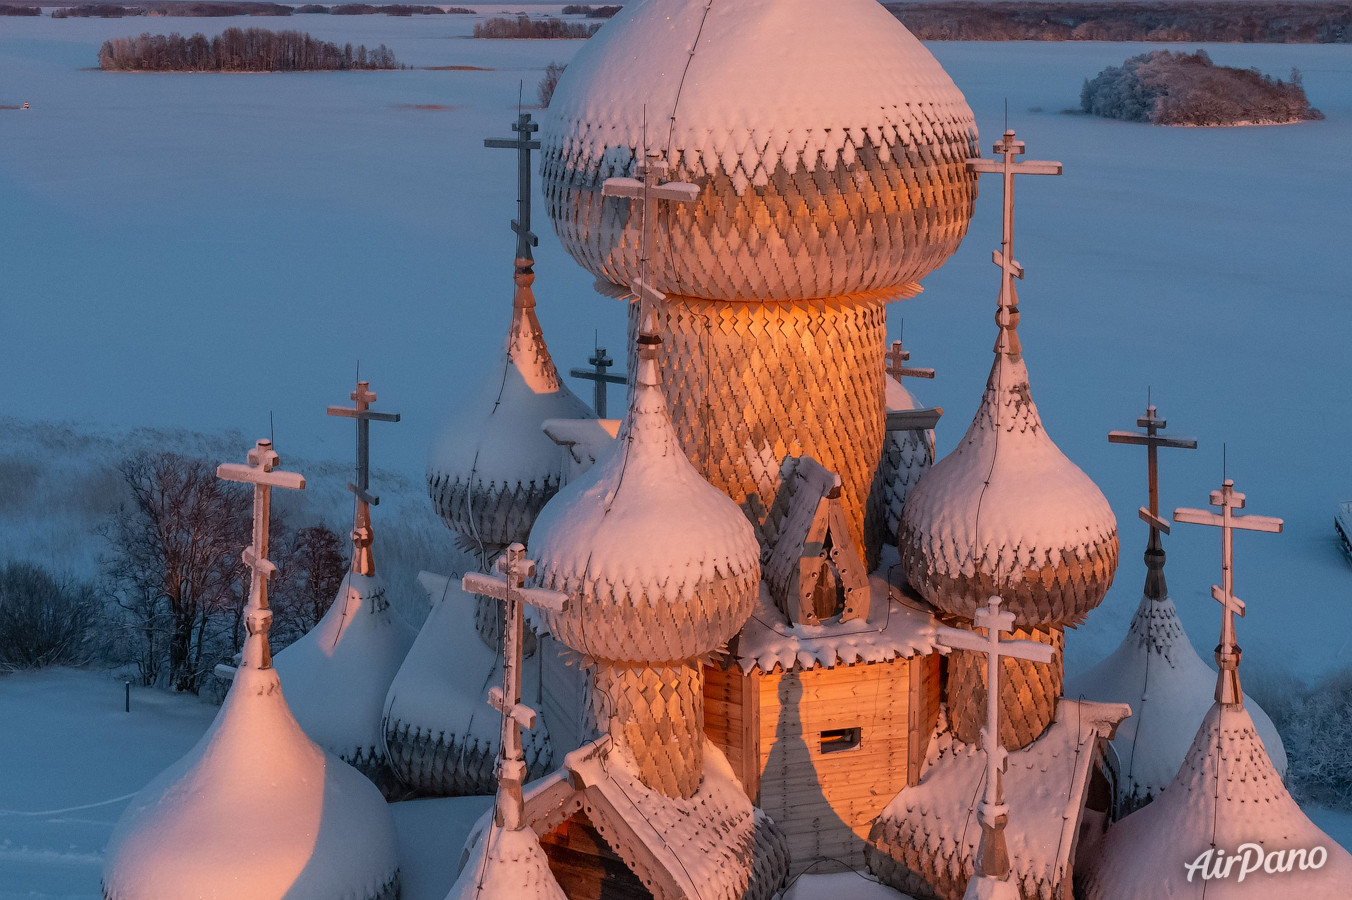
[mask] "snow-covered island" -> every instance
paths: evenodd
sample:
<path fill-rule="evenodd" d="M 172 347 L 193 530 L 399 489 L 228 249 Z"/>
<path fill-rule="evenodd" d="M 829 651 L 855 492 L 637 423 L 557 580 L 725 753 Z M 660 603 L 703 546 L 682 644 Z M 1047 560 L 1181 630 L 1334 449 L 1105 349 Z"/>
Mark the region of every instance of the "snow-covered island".
<path fill-rule="evenodd" d="M 1189 53 L 1160 50 L 1129 58 L 1122 66 L 1109 66 L 1084 84 L 1080 98 L 1083 112 L 1103 117 L 1179 126 L 1226 126 L 1286 124 L 1325 118 L 1322 113 L 1309 104 L 1299 71 L 1293 68 L 1290 82 L 1275 79 L 1256 70 L 1215 65 L 1205 50 Z"/>

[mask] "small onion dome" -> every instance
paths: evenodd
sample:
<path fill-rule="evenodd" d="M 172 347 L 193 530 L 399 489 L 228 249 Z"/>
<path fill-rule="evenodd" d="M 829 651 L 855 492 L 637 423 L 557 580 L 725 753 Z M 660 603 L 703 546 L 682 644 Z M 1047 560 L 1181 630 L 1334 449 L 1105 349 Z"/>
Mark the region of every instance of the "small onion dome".
<path fill-rule="evenodd" d="M 1167 597 L 1157 600 L 1143 597 L 1125 638 L 1113 653 L 1066 686 L 1065 695 L 1097 701 L 1128 703 L 1134 713 L 1119 726 L 1113 742 L 1119 761 L 1119 792 L 1126 810 L 1133 810 L 1156 798 L 1179 771 L 1195 733 L 1214 701 L 1216 672 L 1197 654 L 1178 619 L 1173 601 Z M 1248 696 L 1243 702 L 1279 777 L 1284 778 L 1288 762 L 1281 739 L 1267 714 Z"/>
<path fill-rule="evenodd" d="M 550 868 L 549 862 L 534 831 L 529 827 L 507 829 L 490 824 L 487 840 L 478 840 L 445 900 L 565 900 L 565 896 Z"/>
<path fill-rule="evenodd" d="M 486 372 L 478 388 L 442 430 L 433 447 L 427 474 L 430 495 L 440 515 L 468 544 L 495 549 L 526 538 L 537 513 L 560 487 L 563 475 L 563 451 L 541 431 L 541 423 L 548 418 L 591 418 L 595 414 L 563 384 L 542 337 L 531 286 L 535 277 L 526 262 L 518 261 L 513 315 L 503 356 Z"/>
<path fill-rule="evenodd" d="M 1215 705 L 1207 713 L 1177 774 L 1157 800 L 1117 822 L 1105 835 L 1097 856 L 1086 868 L 1086 900 L 1176 900 L 1206 896 L 1207 900 L 1344 900 L 1352 883 L 1352 856 L 1306 817 L 1284 786 L 1244 705 Z M 1204 879 L 1218 863 L 1222 874 Z M 1240 868 L 1249 869 L 1241 881 Z"/>
<path fill-rule="evenodd" d="M 326 753 L 305 735 L 289 710 L 276 669 L 251 666 L 246 657 L 212 726 L 189 753 L 150 782 L 131 802 L 114 829 L 104 858 L 103 897 L 110 900 L 394 900 L 398 892 L 396 844 L 392 816 L 379 791 L 351 766 Z"/>
<path fill-rule="evenodd" d="M 664 152 L 677 179 L 700 185 L 699 201 L 663 212 L 653 251 L 652 285 L 663 292 L 706 299 L 785 300 L 885 291 L 908 296 L 919 280 L 957 250 L 972 215 L 977 180 L 964 161 L 978 155 L 973 114 L 953 81 L 921 42 L 875 0 L 748 0 L 711 4 L 705 0 L 652 0 L 627 5 L 578 51 L 559 83 L 543 122 L 542 173 L 549 212 L 564 246 L 592 274 L 623 286 L 639 275 L 641 216 L 625 201 L 603 200 L 596 186 L 607 177 L 631 175 L 644 146 Z"/>
<path fill-rule="evenodd" d="M 919 480 L 932 467 L 935 443 L 934 429 L 887 431 L 878 476 L 881 484 L 874 495 L 878 501 L 888 543 L 895 544 L 906 499 Z M 893 377 L 886 377 L 885 382 L 886 408 L 888 412 L 922 408 L 920 404 L 908 389 Z"/>
<path fill-rule="evenodd" d="M 641 337 L 632 401 L 616 441 L 592 467 L 558 493 L 542 511 L 529 538 L 541 585 L 568 593 L 573 599 L 563 613 L 542 611 L 550 632 L 567 646 L 590 657 L 609 660 L 658 662 L 689 659 L 717 648 L 739 630 L 752 610 L 760 580 L 760 549 L 750 522 L 729 497 L 709 484 L 694 468 L 680 447 L 670 421 L 656 363 L 658 340 L 645 333 Z"/>
<path fill-rule="evenodd" d="M 285 683 L 289 705 L 296 720 L 312 740 L 374 779 L 379 775 L 385 761 L 382 720 L 386 694 L 417 634 L 387 602 L 384 581 L 377 575 L 365 575 L 348 572 L 339 589 L 335 601 L 315 627 L 274 656 L 274 666 Z"/>
<path fill-rule="evenodd" d="M 909 583 L 940 610 L 970 620 L 992 594 L 1000 595 L 1021 629 L 1047 624 L 1074 624 L 1100 603 L 1109 588 L 1119 558 L 1115 515 L 1098 487 L 1058 449 L 1047 434 L 1031 396 L 1026 365 L 1018 354 L 999 352 L 975 417 L 961 443 L 922 478 L 906 499 L 899 537 L 899 552 Z"/>

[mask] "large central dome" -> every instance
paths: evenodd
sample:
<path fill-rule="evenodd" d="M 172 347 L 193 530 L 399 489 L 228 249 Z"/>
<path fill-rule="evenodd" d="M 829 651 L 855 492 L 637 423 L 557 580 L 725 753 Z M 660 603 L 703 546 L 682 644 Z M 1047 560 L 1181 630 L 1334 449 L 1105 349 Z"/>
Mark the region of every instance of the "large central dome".
<path fill-rule="evenodd" d="M 698 203 L 663 210 L 653 254 L 655 286 L 667 293 L 705 299 L 768 301 L 882 292 L 909 296 L 918 281 L 957 249 L 970 219 L 977 185 L 963 161 L 977 155 L 974 117 L 957 87 L 927 49 L 875 0 L 646 0 L 628 5 L 581 49 L 559 83 L 544 125 L 544 183 L 551 217 L 566 249 L 586 268 L 605 280 L 627 286 L 638 273 L 640 218 L 626 200 L 600 198 L 599 185 L 607 177 L 631 175 L 645 147 L 666 153 L 675 177 L 701 185 Z"/>

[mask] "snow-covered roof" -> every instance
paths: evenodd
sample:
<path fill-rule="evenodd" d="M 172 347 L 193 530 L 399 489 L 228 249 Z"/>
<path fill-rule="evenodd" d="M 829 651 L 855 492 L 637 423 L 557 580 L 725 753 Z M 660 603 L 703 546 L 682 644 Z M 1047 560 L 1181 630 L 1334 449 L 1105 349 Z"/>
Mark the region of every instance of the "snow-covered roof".
<path fill-rule="evenodd" d="M 578 160 L 577 168 L 602 168 L 601 176 L 633 174 L 607 165 L 629 166 L 631 149 L 645 146 L 645 109 L 648 145 L 669 151 L 672 162 L 698 174 L 721 167 L 742 184 L 762 184 L 781 162 L 792 172 L 800 158 L 833 169 L 840 162 L 849 165 L 866 138 L 885 156 L 892 147 L 940 146 L 939 134 L 975 134 L 975 124 L 962 93 L 924 45 L 874 0 L 749 0 L 711 4 L 704 0 L 649 0 L 629 4 L 574 56 L 559 84 L 544 120 L 545 151 Z"/>
<path fill-rule="evenodd" d="M 488 690 L 502 683 L 500 651 L 486 646 L 474 624 L 476 597 L 463 591 L 459 580 L 424 572 L 418 577 L 433 606 L 389 689 L 385 704 L 385 737 L 392 767 L 405 783 L 433 794 L 490 793 L 496 789 L 494 770 L 501 732 L 501 715 L 488 704 Z M 539 712 L 534 729 L 521 731 L 523 748 L 530 778 L 539 777 L 549 769 L 552 759 L 549 731 L 540 695 L 539 655 L 532 653 L 523 660 L 522 703 Z"/>
<path fill-rule="evenodd" d="M 1117 822 L 1107 832 L 1095 861 L 1086 868 L 1084 881 L 1087 900 L 1245 900 L 1342 900 L 1352 884 L 1352 856 L 1309 820 L 1289 794 L 1269 757 L 1245 706 L 1214 704 L 1206 715 L 1177 774 L 1157 800 Z M 1228 871 L 1231 876 L 1204 880 L 1197 869 L 1189 882 L 1187 866 L 1212 849 L 1236 856 L 1246 843 L 1261 846 L 1262 866 L 1240 878 L 1239 869 L 1258 857 L 1256 850 Z M 1326 855 L 1321 867 L 1307 870 L 1304 864 L 1272 872 L 1295 857 L 1272 858 L 1274 850 L 1292 854 L 1322 846 Z"/>
<path fill-rule="evenodd" d="M 459 533 L 472 542 L 498 546 L 525 539 L 536 514 L 562 482 L 563 457 L 558 446 L 540 429 L 546 419 L 591 418 L 591 410 L 562 382 L 546 346 L 534 308 L 531 274 L 518 273 L 513 313 L 503 354 L 484 374 L 478 386 L 448 420 L 434 443 L 428 466 L 429 491 L 441 515 Z"/>
<path fill-rule="evenodd" d="M 1199 656 L 1184 631 L 1172 600 L 1143 597 L 1124 640 L 1112 654 L 1065 686 L 1066 696 L 1129 704 L 1133 713 L 1119 728 L 1113 743 L 1120 763 L 1119 792 L 1130 810 L 1157 796 L 1175 777 L 1199 728 L 1214 701 L 1216 672 Z M 1282 741 L 1270 719 L 1250 697 L 1244 703 L 1279 776 L 1285 777 L 1287 761 Z"/>
<path fill-rule="evenodd" d="M 1100 490 L 1048 437 L 1030 393 L 1025 361 L 998 352 L 980 406 L 963 440 L 924 475 L 906 499 L 899 541 L 902 560 L 910 582 L 932 605 L 968 620 L 992 592 L 1001 594 L 1020 628 L 1049 623 L 1074 624 L 1101 601 L 1111 582 L 1119 554 L 1115 515 Z"/>
<path fill-rule="evenodd" d="M 539 583 L 574 597 L 566 611 L 543 613 L 551 633 L 573 649 L 597 658 L 660 661 L 692 658 L 718 647 L 741 627 L 753 603 L 760 578 L 760 548 L 749 520 L 729 497 L 708 483 L 688 460 L 671 425 L 654 357 L 639 358 L 631 404 L 617 439 L 588 470 L 561 490 L 542 510 L 530 535 L 529 550 L 537 562 Z"/>
<path fill-rule="evenodd" d="M 871 607 L 866 621 L 831 622 L 823 625 L 791 625 L 785 615 L 774 603 L 763 582 L 756 608 L 736 639 L 734 662 L 744 674 L 757 670 L 768 674 L 780 668 L 787 670 L 882 662 L 935 652 L 936 625 L 932 611 L 924 601 L 903 591 L 893 548 L 883 548 L 883 565 L 870 576 Z"/>
<path fill-rule="evenodd" d="M 371 900 L 393 898 L 397 893 L 397 861 L 393 820 L 382 796 L 373 784 L 346 763 L 320 749 L 299 727 L 288 708 L 276 670 L 246 664 L 240 667 L 215 721 L 192 750 L 138 793 L 117 823 L 104 856 L 103 887 L 107 900 Z"/>
<path fill-rule="evenodd" d="M 274 665 L 283 682 L 293 715 L 310 738 L 358 768 L 377 765 L 384 759 L 382 717 L 387 691 L 417 634 L 390 605 L 385 596 L 385 584 L 379 576 L 348 573 L 340 586 L 335 601 L 315 627 L 275 656 Z"/>
<path fill-rule="evenodd" d="M 1099 763 L 1099 741 L 1112 735 L 1115 726 L 1130 712 L 1124 705 L 1061 699 L 1055 721 L 1042 736 L 1026 747 L 1008 753 L 1008 768 L 1003 778 L 1004 798 L 1009 810 L 1005 834 L 1010 860 L 1012 880 L 1020 884 L 1023 897 L 1057 900 L 1068 894 L 1081 815 L 1093 767 Z M 870 835 L 870 868 L 888 884 L 905 879 L 928 886 L 929 894 L 957 897 L 972 874 L 982 831 L 976 815 L 986 772 L 985 753 L 976 746 L 956 740 L 942 716 L 929 745 L 919 784 L 903 789 L 880 814 Z"/>

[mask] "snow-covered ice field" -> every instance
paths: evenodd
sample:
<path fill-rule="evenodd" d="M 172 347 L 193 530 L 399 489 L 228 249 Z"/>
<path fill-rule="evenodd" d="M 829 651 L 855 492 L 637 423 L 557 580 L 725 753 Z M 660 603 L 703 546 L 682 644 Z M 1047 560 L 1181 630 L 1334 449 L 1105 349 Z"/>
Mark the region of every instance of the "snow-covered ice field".
<path fill-rule="evenodd" d="M 375 464 L 393 470 L 378 517 L 421 503 L 424 455 L 438 422 L 497 349 L 510 313 L 514 157 L 482 146 L 483 137 L 508 137 L 520 89 L 529 105 L 546 62 L 568 60 L 581 43 L 470 40 L 473 17 L 297 16 L 290 19 L 0 19 L 0 107 L 31 103 L 31 110 L 0 110 L 0 373 L 7 388 L 0 414 L 106 432 L 135 427 L 265 435 L 271 411 L 283 459 L 348 460 L 351 428 L 324 417 L 324 407 L 347 397 L 357 358 L 387 407 L 405 416 L 376 435 Z M 1336 548 L 1330 521 L 1336 500 L 1352 498 L 1352 415 L 1347 358 L 1352 336 L 1346 263 L 1352 230 L 1352 184 L 1344 160 L 1352 139 L 1352 46 L 1206 45 L 1217 64 L 1252 66 L 1283 77 L 1295 65 L 1326 121 L 1278 128 L 1170 129 L 1072 116 L 1082 80 L 1155 44 L 930 44 L 975 109 L 985 153 L 1003 127 L 1004 106 L 1033 158 L 1062 160 L 1066 175 L 1021 182 L 1015 250 L 1026 269 L 1021 330 L 1037 401 L 1054 440 L 1103 487 L 1120 520 L 1124 561 L 1109 599 L 1068 642 L 1067 668 L 1078 671 L 1117 644 L 1140 595 L 1145 527 L 1134 514 L 1144 499 L 1144 453 L 1105 443 L 1108 429 L 1132 427 L 1148 388 L 1175 430 L 1201 439 L 1199 452 L 1163 451 L 1162 506 L 1202 506 L 1220 478 L 1222 441 L 1228 443 L 1229 470 L 1257 513 L 1285 517 L 1286 534 L 1238 537 L 1237 591 L 1250 605 L 1240 629 L 1248 685 L 1271 669 L 1310 678 L 1352 662 L 1352 570 Z M 0 737 L 0 810 L 37 811 L 90 803 L 131 792 L 195 741 L 212 710 L 146 693 L 157 724 L 119 752 L 112 696 L 106 737 L 100 720 L 67 706 L 65 729 L 103 762 L 35 752 L 43 695 L 67 675 L 0 679 L 0 721 L 24 723 Z M 915 392 L 948 411 L 938 431 L 941 454 L 959 439 L 977 402 L 991 359 L 999 192 L 987 181 L 968 240 L 919 297 L 891 309 L 894 337 L 904 316 L 913 362 L 940 370 Z M 113 75 L 92 69 L 102 40 L 146 31 L 214 34 L 229 26 L 302 29 L 329 41 L 390 45 L 404 64 L 487 70 L 255 75 Z M 46 817 L 0 817 L 0 896 L 94 896 L 101 845 L 120 804 Z M 584 364 L 596 334 L 615 357 L 623 345 L 623 310 L 592 292 L 591 277 L 564 255 L 541 214 L 537 294 L 546 335 L 561 367 Z M 1220 566 L 1215 530 L 1181 526 L 1167 539 L 1169 584 L 1194 643 L 1209 660 L 1219 611 L 1207 594 Z M 0 429 L 2 465 L 33 452 L 32 431 Z M 1352 818 L 1316 812 L 1320 825 L 1349 841 Z M 52 541 L 25 538 L 7 544 L 50 561 Z M 93 553 L 72 533 L 69 552 L 88 565 Z M 35 524 L 0 520 L 5 535 Z M 341 496 L 341 465 L 325 471 Z"/>

